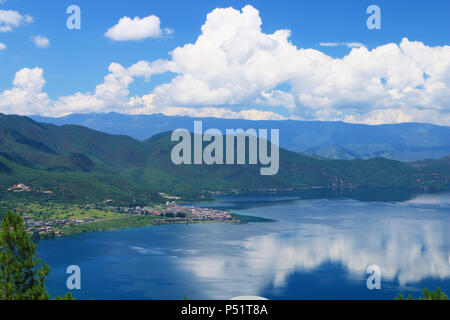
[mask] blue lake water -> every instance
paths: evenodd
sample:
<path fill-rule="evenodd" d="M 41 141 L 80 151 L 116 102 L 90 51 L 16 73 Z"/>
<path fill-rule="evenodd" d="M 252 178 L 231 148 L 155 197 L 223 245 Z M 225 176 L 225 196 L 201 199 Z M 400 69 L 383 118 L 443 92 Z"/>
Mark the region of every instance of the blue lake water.
<path fill-rule="evenodd" d="M 192 299 L 227 299 L 243 295 L 255 295 L 277 299 L 393 299 L 400 292 L 411 293 L 417 298 L 424 287 L 433 288 L 439 287 L 450 294 L 450 194 L 446 194 L 420 195 L 403 202 L 363 202 L 355 200 L 327 199 L 300 200 L 296 197 L 262 196 L 222 197 L 218 202 L 201 206 L 226 208 L 236 213 L 273 219 L 273 222 L 255 222 L 244 224 L 210 224 L 154 226 L 83 234 L 39 242 L 39 256 L 52 268 L 47 285 L 52 296 L 66 293 L 66 268 L 70 265 L 79 265 L 82 271 L 82 289 L 73 293 L 79 299 Z M 371 265 L 377 265 L 381 268 L 382 290 L 368 290 L 366 268 Z"/>

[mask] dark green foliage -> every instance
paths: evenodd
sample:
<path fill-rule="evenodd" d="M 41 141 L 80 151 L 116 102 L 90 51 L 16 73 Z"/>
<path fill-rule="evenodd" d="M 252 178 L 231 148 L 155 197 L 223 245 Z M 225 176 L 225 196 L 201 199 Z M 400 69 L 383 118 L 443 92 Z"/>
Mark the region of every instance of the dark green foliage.
<path fill-rule="evenodd" d="M 1 162 L 0 163 L 0 173 L 2 173 L 11 174 L 12 172 L 12 170 L 6 165 Z"/>
<path fill-rule="evenodd" d="M 73 171 L 89 172 L 93 170 L 95 166 L 95 164 L 89 157 L 82 153 L 72 153 L 68 155 L 56 158 L 52 163 L 53 167 L 48 170 Z"/>
<path fill-rule="evenodd" d="M 23 220 L 21 216 L 9 210 L 6 215 L 2 220 L 0 236 L 0 300 L 49 300 L 49 295 L 45 287 L 46 277 L 51 269 L 37 257 L 36 249 L 37 247 L 26 231 Z M 57 297 L 56 300 L 76 300 L 69 291 L 64 297 Z"/>
<path fill-rule="evenodd" d="M 419 297 L 419 300 L 448 300 L 448 296 L 443 292 L 442 292 L 440 288 L 437 288 L 436 291 L 428 290 L 426 287 L 423 291 L 423 296 Z M 404 296 L 401 292 L 396 298 L 395 300 L 405 300 Z M 408 296 L 408 300 L 414 300 L 413 296 L 411 294 Z"/>
<path fill-rule="evenodd" d="M 11 132 L 10 133 L 15 142 L 25 145 L 37 151 L 53 154 L 56 154 L 56 152 L 44 144 L 24 136 L 15 130 L 11 130 Z"/>
<path fill-rule="evenodd" d="M 395 300 L 400 301 L 406 300 L 404 298 L 404 297 L 403 293 L 399 293 L 397 297 L 396 296 Z M 410 301 L 414 300 L 413 296 L 411 294 L 409 295 L 407 300 L 411 300 Z"/>
<path fill-rule="evenodd" d="M 429 290 L 425 288 L 424 291 L 423 296 L 419 298 L 421 299 L 419 300 L 448 300 L 448 296 L 444 293 L 442 292 L 440 288 L 437 288 L 436 291 L 429 291 Z"/>
<path fill-rule="evenodd" d="M 62 300 L 73 301 L 78 300 L 74 297 L 73 296 L 71 292 L 68 292 L 65 296 L 61 297 L 58 297 L 54 300 Z"/>
<path fill-rule="evenodd" d="M 45 278 L 49 273 L 49 268 L 45 263 L 42 265 L 36 254 L 36 246 L 32 241 L 26 231 L 21 217 L 10 210 L 2 220 L 2 227 L 0 237 L 0 300 L 47 300 L 49 296 L 44 286 Z"/>

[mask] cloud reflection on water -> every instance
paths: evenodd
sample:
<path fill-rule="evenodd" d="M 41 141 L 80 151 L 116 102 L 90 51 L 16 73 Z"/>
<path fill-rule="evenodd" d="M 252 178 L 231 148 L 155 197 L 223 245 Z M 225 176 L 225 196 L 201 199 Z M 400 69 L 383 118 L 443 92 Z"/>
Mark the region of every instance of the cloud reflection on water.
<path fill-rule="evenodd" d="M 402 286 L 416 283 L 431 278 L 443 280 L 450 278 L 449 244 L 450 239 L 447 233 L 450 228 L 450 220 L 441 213 L 421 208 L 414 210 L 407 206 L 439 204 L 439 197 L 426 197 L 413 200 L 402 205 L 402 210 L 393 209 L 392 204 L 384 204 L 389 210 L 376 214 L 351 214 L 337 212 L 333 214 L 333 223 L 328 222 L 329 213 L 323 214 L 316 212 L 289 220 L 290 227 L 286 230 L 274 231 L 261 235 L 249 236 L 238 243 L 242 248 L 239 254 L 225 255 L 220 254 L 189 257 L 183 261 L 184 267 L 200 281 L 204 281 L 207 292 L 213 297 L 226 295 L 247 294 L 261 294 L 265 288 L 284 289 L 290 276 L 298 272 L 312 272 L 326 263 L 338 264 L 345 267 L 349 280 L 363 280 L 367 277 L 366 270 L 369 265 L 380 265 L 383 281 L 396 281 Z"/>

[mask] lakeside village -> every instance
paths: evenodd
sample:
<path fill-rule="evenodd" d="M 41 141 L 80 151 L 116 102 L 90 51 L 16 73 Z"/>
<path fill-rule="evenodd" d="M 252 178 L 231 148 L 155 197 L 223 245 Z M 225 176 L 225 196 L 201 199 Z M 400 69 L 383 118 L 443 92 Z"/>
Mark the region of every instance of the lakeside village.
<path fill-rule="evenodd" d="M 202 208 L 178 205 L 174 202 L 168 202 L 164 205 L 159 205 L 155 208 L 151 207 L 119 207 L 107 206 L 108 210 L 118 213 L 129 215 L 144 216 L 155 216 L 154 224 L 186 223 L 205 222 L 233 222 L 233 217 L 229 212 L 207 208 Z M 69 225 L 103 221 L 104 219 L 94 219 L 90 218 L 76 219 L 64 219 L 45 221 L 41 221 L 29 216 L 24 216 L 25 225 L 29 234 L 46 234 L 54 232 L 56 236 L 64 235 L 60 228 Z"/>
<path fill-rule="evenodd" d="M 148 206 L 144 207 L 137 206 L 133 207 L 120 207 L 108 205 L 114 200 L 105 200 L 106 205 L 105 209 L 119 215 L 115 218 L 122 216 L 147 216 L 154 217 L 153 223 L 158 224 L 183 223 L 208 222 L 233 222 L 233 217 L 229 212 L 207 208 L 203 208 L 179 205 L 173 200 L 179 200 L 179 198 L 169 196 L 165 194 L 160 194 L 168 200 L 165 204 L 156 205 L 152 207 Z M 73 225 L 77 225 L 92 222 L 100 222 L 107 219 L 82 218 L 46 220 L 40 220 L 35 217 L 29 216 L 23 216 L 26 229 L 29 234 L 46 234 L 53 233 L 57 236 L 63 236 L 62 227 Z M 31 187 L 22 184 L 18 184 L 7 190 L 13 192 L 30 192 Z M 96 206 L 87 204 L 85 208 Z M 46 195 L 52 191 L 45 191 Z"/>

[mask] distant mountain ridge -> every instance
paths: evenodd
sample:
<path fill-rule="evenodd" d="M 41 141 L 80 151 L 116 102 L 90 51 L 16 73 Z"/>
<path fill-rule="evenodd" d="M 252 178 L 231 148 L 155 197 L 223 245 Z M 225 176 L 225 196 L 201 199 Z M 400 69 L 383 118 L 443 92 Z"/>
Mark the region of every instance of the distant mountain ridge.
<path fill-rule="evenodd" d="M 71 124 L 84 126 L 96 130 L 112 134 L 126 135 L 142 141 L 160 133 L 182 128 L 192 130 L 194 120 L 202 120 L 204 129 L 215 128 L 222 130 L 240 128 L 244 129 L 255 128 L 280 129 L 280 143 L 283 148 L 292 151 L 323 158 L 349 160 L 354 159 L 367 159 L 379 157 L 403 161 L 415 161 L 427 159 L 438 159 L 450 155 L 450 127 L 416 123 L 407 123 L 375 126 L 337 122 L 303 121 L 286 120 L 282 121 L 255 121 L 235 119 L 201 118 L 195 118 L 179 116 L 170 117 L 159 114 L 149 115 L 128 115 L 116 113 L 92 113 L 90 114 L 74 114 L 59 118 L 52 118 L 37 116 L 30 117 L 36 121 L 60 125 Z"/>
<path fill-rule="evenodd" d="M 424 191 L 449 189 L 450 185 L 450 157 L 441 159 L 407 163 L 381 158 L 366 160 L 321 160 L 280 148 L 280 171 L 276 176 L 260 176 L 260 166 L 250 165 L 174 165 L 171 160 L 171 150 L 176 143 L 170 141 L 170 132 L 161 133 L 141 142 L 125 135 L 113 135 L 76 125 L 59 126 L 37 122 L 27 117 L 0 115 L 0 198 L 14 195 L 8 189 L 20 182 L 31 187 L 35 196 L 41 199 L 43 191 L 53 191 L 47 196 L 59 201 L 92 202 L 112 199 L 117 202 L 129 204 L 144 204 L 150 201 L 162 201 L 160 193 L 179 196 L 186 200 L 197 200 L 211 192 L 244 192 L 276 190 L 319 189 L 354 189 L 360 187 L 374 187 L 407 188 Z"/>

